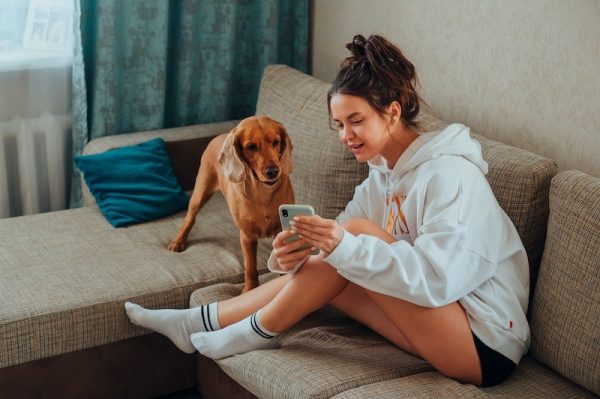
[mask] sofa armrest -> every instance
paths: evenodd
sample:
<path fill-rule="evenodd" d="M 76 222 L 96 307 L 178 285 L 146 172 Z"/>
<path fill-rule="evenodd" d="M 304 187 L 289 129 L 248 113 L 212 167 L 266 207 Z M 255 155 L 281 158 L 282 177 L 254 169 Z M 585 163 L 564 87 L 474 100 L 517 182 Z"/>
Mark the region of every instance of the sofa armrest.
<path fill-rule="evenodd" d="M 173 165 L 173 170 L 183 189 L 187 191 L 192 190 L 200 162 L 201 155 L 209 141 L 215 136 L 230 131 L 240 121 L 229 121 L 188 126 L 183 127 L 100 137 L 92 140 L 86 144 L 83 151 L 84 155 L 99 153 L 115 148 L 136 144 L 159 137 L 164 139 Z M 84 206 L 95 206 L 95 201 L 82 176 L 81 181 Z"/>

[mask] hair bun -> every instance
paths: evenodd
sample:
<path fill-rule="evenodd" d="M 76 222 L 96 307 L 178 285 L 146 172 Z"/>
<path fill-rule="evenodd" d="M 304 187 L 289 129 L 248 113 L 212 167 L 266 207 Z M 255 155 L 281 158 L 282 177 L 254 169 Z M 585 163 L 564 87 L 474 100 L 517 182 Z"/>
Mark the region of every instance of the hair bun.
<path fill-rule="evenodd" d="M 361 35 L 355 35 L 352 41 L 346 45 L 346 48 L 351 51 L 352 55 L 355 60 L 358 60 L 366 57 L 366 48 L 367 40 Z"/>

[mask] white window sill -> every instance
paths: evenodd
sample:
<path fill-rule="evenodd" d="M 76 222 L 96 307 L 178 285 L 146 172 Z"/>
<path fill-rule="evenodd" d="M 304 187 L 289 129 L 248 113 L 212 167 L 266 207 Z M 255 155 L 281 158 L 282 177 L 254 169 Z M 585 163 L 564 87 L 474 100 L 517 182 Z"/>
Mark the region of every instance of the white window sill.
<path fill-rule="evenodd" d="M 71 65 L 73 58 L 71 54 L 62 52 L 57 52 L 19 49 L 18 50 L 4 51 L 0 51 L 0 72 L 7 71 L 15 71 L 41 69 L 46 69 L 58 67 L 67 67 Z"/>

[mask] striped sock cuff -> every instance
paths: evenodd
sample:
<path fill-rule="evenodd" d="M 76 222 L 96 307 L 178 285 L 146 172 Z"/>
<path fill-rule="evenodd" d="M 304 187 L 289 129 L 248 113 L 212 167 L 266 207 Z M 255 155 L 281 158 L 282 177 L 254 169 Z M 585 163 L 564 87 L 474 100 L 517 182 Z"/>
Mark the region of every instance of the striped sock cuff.
<path fill-rule="evenodd" d="M 259 311 L 250 316 L 250 323 L 253 330 L 260 336 L 266 339 L 271 339 L 278 335 L 277 333 L 274 333 L 264 328 L 260 322 L 259 313 L 261 311 Z"/>
<path fill-rule="evenodd" d="M 190 309 L 189 318 L 193 333 L 200 332 L 210 332 L 219 330 L 220 326 L 218 321 L 217 306 L 217 302 L 201 306 L 196 308 Z"/>
<path fill-rule="evenodd" d="M 210 325 L 211 325 L 213 329 L 212 331 L 220 330 L 221 328 L 218 318 L 218 309 L 217 311 L 218 302 L 215 302 L 208 305 L 208 313 Z"/>

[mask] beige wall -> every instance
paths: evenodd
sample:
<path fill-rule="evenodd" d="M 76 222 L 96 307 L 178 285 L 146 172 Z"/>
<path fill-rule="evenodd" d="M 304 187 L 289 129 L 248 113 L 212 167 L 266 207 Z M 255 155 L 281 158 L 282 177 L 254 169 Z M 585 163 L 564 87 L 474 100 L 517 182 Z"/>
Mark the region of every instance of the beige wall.
<path fill-rule="evenodd" d="M 600 1 L 590 0 L 313 0 L 313 33 L 312 72 L 316 77 L 328 81 L 333 79 L 340 60 L 348 54 L 344 46 L 357 32 L 365 35 L 378 33 L 400 46 L 415 65 L 420 76 L 423 96 L 440 119 L 464 123 L 477 132 L 499 141 L 524 148 L 555 160 L 561 170 L 578 169 L 600 178 Z"/>

